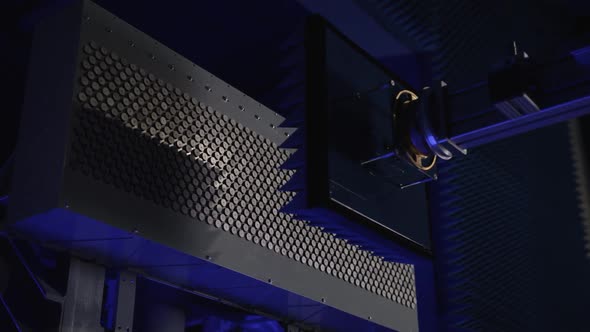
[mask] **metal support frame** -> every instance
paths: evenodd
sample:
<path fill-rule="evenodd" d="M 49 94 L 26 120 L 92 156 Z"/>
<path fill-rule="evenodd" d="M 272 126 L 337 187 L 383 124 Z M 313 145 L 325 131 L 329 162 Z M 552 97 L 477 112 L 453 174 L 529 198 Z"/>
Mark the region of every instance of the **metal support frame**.
<path fill-rule="evenodd" d="M 538 64 L 531 62 L 527 55 L 515 55 L 509 65 L 491 73 L 487 84 L 478 85 L 453 94 L 447 101 L 449 106 L 448 124 L 452 141 L 464 148 L 470 148 L 569 120 L 590 113 L 590 69 L 586 62 L 587 49 L 583 49 L 552 62 Z"/>
<path fill-rule="evenodd" d="M 43 79 L 34 79 L 23 115 L 21 141 L 17 150 L 14 182 L 19 184 L 11 194 L 10 226 L 24 236 L 53 242 L 57 248 L 64 248 L 115 266 L 150 267 L 144 269 L 151 275 L 188 288 L 208 292 L 227 301 L 269 312 L 277 317 L 329 327 L 358 324 L 358 330 L 367 330 L 376 324 L 402 331 L 417 329 L 417 319 L 411 292 L 413 272 L 410 266 L 403 266 L 396 272 L 408 279 L 406 283 L 392 279 L 391 284 L 399 284 L 409 294 L 395 293 L 393 286 L 384 296 L 362 288 L 342 278 L 321 271 L 321 265 L 288 256 L 287 250 L 272 250 L 220 226 L 212 215 L 199 222 L 201 216 L 192 217 L 164 204 L 154 204 L 130 191 L 123 191 L 67 166 L 71 143 L 76 141 L 74 130 L 78 125 L 71 98 L 78 83 L 75 75 L 83 48 L 93 41 L 98 45 L 159 78 L 199 102 L 199 106 L 219 112 L 247 134 L 258 135 L 278 147 L 295 130 L 278 127 L 283 118 L 214 76 L 89 1 L 82 1 L 82 5 L 42 23 L 34 45 L 32 75 L 42 73 Z M 131 283 L 121 275 L 107 280 L 107 297 L 103 326 L 114 331 L 133 329 L 135 289 L 123 286 Z M 50 107 L 60 114 L 45 114 L 41 122 L 34 112 Z M 57 77 L 72 77 L 71 84 L 60 86 L 52 82 Z M 154 143 L 142 136 L 138 144 L 146 145 Z M 323 314 L 311 316 L 308 312 L 321 310 Z M 313 252 L 305 245 L 305 252 L 312 256 Z M 53 70 L 56 66 L 64 69 L 58 73 Z M 38 183 L 46 184 L 39 192 Z M 180 181 L 172 186 L 182 188 Z M 55 45 L 57 35 L 60 43 Z"/>
<path fill-rule="evenodd" d="M 586 96 L 569 102 L 544 109 L 538 112 L 533 113 L 485 127 L 480 129 L 454 136 L 452 140 L 463 147 L 470 148 L 487 143 L 523 133 L 539 128 L 565 121 L 570 119 L 588 114 L 590 114 L 590 96 Z"/>
<path fill-rule="evenodd" d="M 84 262 L 72 256 L 70 264 L 67 291 L 64 300 L 60 332 L 103 332 L 104 330 L 100 323 L 105 273 L 105 268 L 95 264 Z"/>
<path fill-rule="evenodd" d="M 137 277 L 135 273 L 127 271 L 112 271 L 107 275 L 105 301 L 103 311 L 102 323 L 105 328 L 111 330 L 128 332 L 133 331 L 133 327 L 135 306 L 136 282 Z"/>

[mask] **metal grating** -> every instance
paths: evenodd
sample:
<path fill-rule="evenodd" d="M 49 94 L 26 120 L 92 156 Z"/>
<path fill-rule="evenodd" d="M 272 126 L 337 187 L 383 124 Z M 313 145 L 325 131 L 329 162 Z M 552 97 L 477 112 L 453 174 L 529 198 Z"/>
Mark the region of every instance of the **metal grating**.
<path fill-rule="evenodd" d="M 138 66 L 94 42 L 83 45 L 75 102 L 77 106 L 68 167 L 166 208 L 191 217 L 197 222 L 203 222 L 333 276 L 410 308 L 417 307 L 413 265 L 388 262 L 373 254 L 308 224 L 280 211 L 281 207 L 290 201 L 292 194 L 278 190 L 291 177 L 291 172 L 278 168 L 289 157 L 290 151 L 280 149 L 271 141 L 191 96 Z"/>

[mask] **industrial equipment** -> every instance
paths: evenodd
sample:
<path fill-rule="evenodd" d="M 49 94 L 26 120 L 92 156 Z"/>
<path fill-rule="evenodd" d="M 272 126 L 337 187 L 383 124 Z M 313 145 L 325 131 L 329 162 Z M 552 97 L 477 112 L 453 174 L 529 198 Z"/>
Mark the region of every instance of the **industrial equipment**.
<path fill-rule="evenodd" d="M 17 143 L 0 172 L 0 331 L 140 331 L 144 332 L 281 331 L 389 331 L 530 330 L 553 305 L 529 306 L 537 295 L 561 299 L 551 287 L 561 271 L 576 266 L 579 303 L 590 300 L 589 286 L 578 284 L 590 271 L 581 265 L 585 223 L 588 217 L 587 115 L 590 111 L 590 48 L 539 57 L 512 39 L 494 67 L 479 69 L 478 83 L 428 73 L 422 81 L 414 79 L 419 69 L 447 61 L 448 50 L 421 62 L 417 54 L 409 54 L 414 64 L 404 72 L 401 56 L 387 62 L 364 49 L 335 15 L 312 14 L 286 0 L 274 3 L 295 18 L 277 25 L 276 39 L 262 36 L 245 62 L 260 65 L 249 72 L 232 58 L 238 54 L 219 37 L 232 17 L 250 21 L 246 14 L 226 13 L 227 17 L 210 17 L 204 12 L 190 19 L 207 28 L 194 35 L 189 28 L 177 39 L 165 38 L 164 28 L 183 30 L 188 23 L 176 18 L 181 9 L 169 6 L 160 10 L 174 14 L 169 25 L 146 23 L 136 8 L 107 0 L 71 0 L 41 15 L 33 11 L 18 22 L 30 39 L 21 106 L 15 97 L 20 119 Z M 368 3 L 341 1 L 342 14 L 354 3 L 353 9 L 371 16 L 369 27 L 383 19 Z M 416 21 L 423 17 L 410 4 L 396 10 Z M 545 246 L 549 237 L 569 245 Z M 523 319 L 516 318 L 516 307 L 523 307 Z M 418 30 L 416 40 L 430 40 Z M 308 9 L 320 5 L 301 0 Z M 452 35 L 437 41 L 444 47 Z"/>

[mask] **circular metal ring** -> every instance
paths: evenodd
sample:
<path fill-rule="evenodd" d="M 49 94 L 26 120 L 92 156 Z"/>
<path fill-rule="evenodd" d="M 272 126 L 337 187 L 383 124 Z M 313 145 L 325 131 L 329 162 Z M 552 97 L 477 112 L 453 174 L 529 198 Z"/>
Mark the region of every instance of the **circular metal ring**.
<path fill-rule="evenodd" d="M 421 170 L 426 171 L 431 170 L 435 166 L 437 159 L 437 154 L 432 151 L 434 155 L 430 156 L 422 152 L 412 143 L 410 138 L 408 137 L 407 145 L 405 148 L 405 153 L 407 157 L 412 163 L 415 166 Z M 397 93 L 395 100 L 395 104 L 393 114 L 395 117 L 397 113 L 396 109 L 402 105 L 406 105 L 410 103 L 410 101 L 415 101 L 420 98 L 413 92 L 409 90 L 402 90 Z M 432 160 L 428 165 L 424 165 L 423 161 L 429 158 L 432 158 Z M 405 101 L 401 101 L 402 96 L 409 96 L 411 100 Z M 410 135 L 410 131 L 408 131 L 407 135 Z M 420 112 L 423 109 L 419 109 Z"/>

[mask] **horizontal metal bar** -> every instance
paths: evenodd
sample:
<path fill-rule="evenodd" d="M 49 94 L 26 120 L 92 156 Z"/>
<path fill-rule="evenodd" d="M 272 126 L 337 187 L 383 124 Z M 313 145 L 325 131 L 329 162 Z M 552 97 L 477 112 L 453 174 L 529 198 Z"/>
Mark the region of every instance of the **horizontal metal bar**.
<path fill-rule="evenodd" d="M 460 146 L 466 148 L 471 148 L 488 143 L 523 133 L 539 128 L 547 126 L 588 114 L 590 114 L 590 96 L 586 96 L 575 100 L 550 107 L 535 113 L 529 114 L 469 132 L 452 137 L 452 140 Z"/>
<path fill-rule="evenodd" d="M 433 181 L 433 178 L 427 178 L 420 180 L 413 183 L 402 185 L 401 184 L 400 189 L 405 189 L 417 185 Z M 435 180 L 437 177 L 435 173 L 435 175 Z"/>
<path fill-rule="evenodd" d="M 397 154 L 394 152 L 390 152 L 385 154 L 384 154 L 363 162 L 361 164 L 362 166 L 366 166 L 366 165 L 377 161 L 395 156 Z"/>

